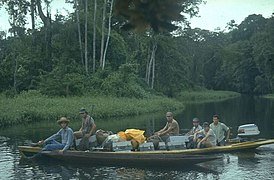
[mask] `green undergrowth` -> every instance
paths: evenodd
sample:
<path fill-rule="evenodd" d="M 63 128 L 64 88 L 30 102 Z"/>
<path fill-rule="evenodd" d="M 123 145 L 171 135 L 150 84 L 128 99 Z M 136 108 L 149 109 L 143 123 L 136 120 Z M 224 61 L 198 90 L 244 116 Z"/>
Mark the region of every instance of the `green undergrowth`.
<path fill-rule="evenodd" d="M 160 96 L 153 96 L 144 99 L 130 98 L 122 98 L 98 96 L 87 95 L 79 97 L 48 97 L 36 91 L 30 91 L 22 93 L 14 98 L 10 98 L 0 95 L 0 127 L 21 123 L 38 122 L 44 120 L 58 119 L 62 116 L 66 116 L 73 119 L 75 118 L 79 118 L 78 112 L 81 107 L 85 107 L 90 112 L 94 118 L 101 118 L 131 116 L 162 111 L 173 111 L 184 108 L 184 104 L 174 99 Z"/>
<path fill-rule="evenodd" d="M 274 94 L 270 94 L 262 96 L 264 98 L 270 99 L 274 100 Z"/>
<path fill-rule="evenodd" d="M 242 94 L 236 92 L 226 91 L 219 91 L 207 90 L 203 90 L 201 91 L 184 91 L 179 94 L 176 98 L 177 100 L 182 101 L 185 103 L 198 103 L 211 102 L 220 101 L 232 98 L 238 97 Z"/>

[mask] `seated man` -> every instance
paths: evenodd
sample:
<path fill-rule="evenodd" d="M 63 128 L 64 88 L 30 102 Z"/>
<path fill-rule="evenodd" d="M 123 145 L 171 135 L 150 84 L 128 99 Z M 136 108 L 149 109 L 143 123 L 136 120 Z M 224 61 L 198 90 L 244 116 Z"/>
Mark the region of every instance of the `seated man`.
<path fill-rule="evenodd" d="M 192 136 L 197 132 L 203 129 L 200 125 L 199 123 L 199 119 L 197 118 L 193 118 L 192 123 L 193 121 L 193 126 L 191 130 L 187 133 L 185 133 L 187 134 L 185 135 Z"/>
<path fill-rule="evenodd" d="M 169 137 L 170 136 L 174 136 L 179 135 L 179 127 L 178 122 L 174 119 L 173 118 L 173 113 L 171 112 L 167 112 L 166 115 L 167 122 L 165 126 L 160 130 L 154 133 L 154 135 L 148 138 L 148 141 L 152 141 L 154 143 L 155 149 L 159 149 L 158 148 L 159 141 L 163 141 L 166 142 Z"/>
<path fill-rule="evenodd" d="M 197 148 L 208 147 L 216 146 L 216 136 L 212 129 L 209 128 L 209 124 L 208 122 L 204 122 L 203 125 L 203 130 L 196 132 L 194 135 L 193 141 L 197 143 Z M 201 139 L 198 138 L 198 134 L 202 134 L 203 136 L 203 138 Z"/>
<path fill-rule="evenodd" d="M 45 146 L 42 150 L 42 151 L 46 151 L 59 150 L 59 152 L 63 153 L 64 151 L 69 149 L 72 146 L 73 142 L 73 131 L 72 129 L 68 127 L 69 120 L 67 118 L 63 117 L 61 117 L 57 122 L 61 127 L 61 129 L 55 134 L 54 134 L 45 140 L 42 140 L 37 143 L 40 145 L 45 144 Z M 58 138 L 61 138 L 61 143 L 60 143 L 54 140 Z"/>
<path fill-rule="evenodd" d="M 194 141 L 193 142 L 193 137 L 195 133 L 202 130 L 203 129 L 200 125 L 199 123 L 199 119 L 197 118 L 193 118 L 192 123 L 193 121 L 193 126 L 191 130 L 187 133 L 185 135 L 189 136 L 189 143 L 188 141 L 186 145 L 188 149 L 195 148 L 196 146 L 194 145 L 196 145 Z M 199 138 L 203 136 L 201 135 L 196 136 Z"/>
<path fill-rule="evenodd" d="M 85 150 L 89 149 L 89 138 L 93 135 L 94 135 L 96 129 L 96 125 L 93 118 L 90 116 L 86 110 L 87 109 L 81 108 L 79 113 L 82 119 L 81 128 L 80 127 L 79 131 L 74 132 L 74 135 L 75 139 L 79 139 L 82 138 L 79 145 L 78 149 L 81 150 Z"/>

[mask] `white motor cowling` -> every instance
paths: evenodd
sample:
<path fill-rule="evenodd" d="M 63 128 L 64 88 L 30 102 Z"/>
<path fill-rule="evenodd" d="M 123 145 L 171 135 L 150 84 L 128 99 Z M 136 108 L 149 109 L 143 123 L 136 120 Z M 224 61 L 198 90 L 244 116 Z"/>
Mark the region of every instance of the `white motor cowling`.
<path fill-rule="evenodd" d="M 260 132 L 257 125 L 253 124 L 247 124 L 239 126 L 238 131 L 238 136 L 241 137 L 249 137 L 256 136 L 260 134 Z"/>

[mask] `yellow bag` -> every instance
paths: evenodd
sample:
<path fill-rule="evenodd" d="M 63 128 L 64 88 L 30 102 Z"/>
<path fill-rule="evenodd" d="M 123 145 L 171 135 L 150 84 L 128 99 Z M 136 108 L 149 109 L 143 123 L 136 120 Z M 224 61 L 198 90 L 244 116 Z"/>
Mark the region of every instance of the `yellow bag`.
<path fill-rule="evenodd" d="M 130 139 L 130 140 L 133 139 L 140 144 L 143 143 L 144 143 L 145 139 L 145 136 L 143 135 L 145 131 L 136 129 L 127 129 L 125 132 L 126 136 L 131 138 Z"/>

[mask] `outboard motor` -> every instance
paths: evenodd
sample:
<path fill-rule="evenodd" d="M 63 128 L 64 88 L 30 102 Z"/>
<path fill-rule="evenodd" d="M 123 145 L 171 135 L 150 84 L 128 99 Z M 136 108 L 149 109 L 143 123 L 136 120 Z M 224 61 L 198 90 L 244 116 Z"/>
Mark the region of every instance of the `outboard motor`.
<path fill-rule="evenodd" d="M 238 136 L 241 137 L 252 137 L 256 136 L 260 134 L 260 132 L 257 125 L 253 124 L 247 124 L 239 126 L 238 131 Z"/>
<path fill-rule="evenodd" d="M 260 132 L 257 125 L 253 124 L 246 124 L 244 125 L 240 125 L 238 128 L 238 136 L 241 140 L 242 141 L 251 140 L 253 139 L 260 134 Z"/>

